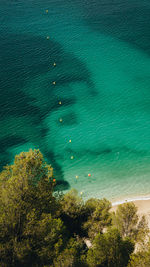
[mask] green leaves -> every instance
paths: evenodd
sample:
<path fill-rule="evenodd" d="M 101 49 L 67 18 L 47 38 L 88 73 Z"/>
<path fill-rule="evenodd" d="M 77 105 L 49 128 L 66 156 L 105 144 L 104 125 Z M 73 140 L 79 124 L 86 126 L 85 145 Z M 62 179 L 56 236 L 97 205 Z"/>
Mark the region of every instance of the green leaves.
<path fill-rule="evenodd" d="M 85 253 L 85 246 L 84 242 L 80 239 L 76 237 L 77 238 L 72 238 L 69 240 L 67 245 L 65 249 L 59 254 L 58 258 L 55 259 L 53 265 L 55 267 L 78 267 L 83 266 L 81 267 L 87 266 L 85 263 L 84 255 Z"/>
<path fill-rule="evenodd" d="M 148 233 L 149 232 L 147 223 L 145 217 L 146 216 L 143 216 L 140 218 L 137 213 L 137 208 L 134 203 L 130 202 L 131 203 L 125 203 L 121 205 L 119 205 L 117 209 L 116 214 L 113 215 L 113 222 L 115 226 L 116 226 L 120 233 L 123 238 L 128 237 L 142 245 L 143 244 L 144 245 L 145 238 Z"/>
<path fill-rule="evenodd" d="M 85 221 L 86 211 L 83 200 L 82 198 L 78 196 L 78 192 L 74 189 L 72 189 L 63 196 L 60 201 L 61 209 L 61 217 L 67 229 L 70 234 L 70 236 L 74 235 L 74 233 L 77 234 L 82 235 L 82 231 L 81 227 L 83 222 Z"/>
<path fill-rule="evenodd" d="M 62 233 L 64 229 L 61 219 L 57 219 L 58 205 L 53 195 L 53 184 L 54 186 L 52 175 L 53 171 L 52 167 L 46 164 L 40 151 L 38 150 L 31 150 L 28 152 L 24 152 L 17 156 L 15 158 L 14 164 L 6 167 L 0 175 L 0 232 L 1 250 L 0 252 L 4 263 L 8 263 L 7 255 L 9 254 L 9 260 L 13 266 L 17 266 L 18 262 L 22 264 L 31 260 L 32 256 L 34 258 L 33 263 L 33 267 L 37 260 L 43 262 L 43 257 L 47 258 L 49 262 L 52 261 L 62 242 Z M 49 255 L 49 257 L 45 255 Z"/>
<path fill-rule="evenodd" d="M 131 203 L 125 203 L 121 205 L 118 206 L 115 217 L 114 218 L 114 224 L 116 225 L 120 232 L 123 237 L 125 237 L 127 236 L 132 238 L 134 235 L 136 230 L 135 228 L 138 221 L 137 209 L 133 202 L 129 202 Z"/>
<path fill-rule="evenodd" d="M 78 192 L 74 189 L 71 190 L 63 196 L 62 201 L 61 199 L 61 204 L 63 212 L 67 215 L 73 219 L 76 219 L 80 214 L 82 212 L 84 203 L 81 197 L 78 196 Z"/>
<path fill-rule="evenodd" d="M 6 166 L 0 175 L 0 266 L 5 267 L 32 266 L 63 267 L 94 267 L 98 266 L 105 267 L 126 267 L 129 261 L 129 256 L 133 251 L 134 247 L 131 239 L 140 244 L 145 245 L 144 241 L 148 233 L 147 223 L 144 216 L 140 219 L 137 214 L 137 210 L 134 204 L 128 203 L 119 206 L 115 215 L 110 214 L 111 204 L 108 200 L 88 199 L 85 204 L 83 200 L 79 195 L 76 190 L 71 190 L 64 195 L 58 196 L 53 194 L 53 188 L 55 184 L 55 179 L 53 179 L 53 168 L 45 162 L 43 156 L 39 150 L 31 150 L 28 152 L 23 152 L 15 157 L 14 165 Z M 132 259 L 129 266 L 140 266 L 143 256 L 146 259 L 143 267 L 148 267 L 149 258 L 149 249 L 138 254 L 133 254 Z M 91 246 L 89 250 L 85 244 L 85 237 L 88 236 Z"/>
<path fill-rule="evenodd" d="M 87 220 L 83 225 L 83 230 L 84 228 L 87 232 L 89 237 L 92 239 L 99 233 L 102 233 L 104 228 L 110 225 L 111 225 L 111 216 L 110 212 L 111 204 L 108 200 L 104 199 L 100 200 L 93 199 L 89 199 L 86 203 L 85 205 L 87 212 L 88 216 Z"/>
<path fill-rule="evenodd" d="M 93 243 L 93 247 L 89 249 L 87 259 L 89 266 L 94 267 L 99 266 L 118 267 L 122 267 L 127 266 L 128 260 L 129 262 L 129 257 L 134 248 L 133 244 L 130 241 L 126 240 L 124 241 L 121 237 L 117 229 L 109 229 L 107 233 L 102 234 L 98 234 L 95 238 Z"/>
<path fill-rule="evenodd" d="M 142 251 L 140 251 L 137 253 L 132 255 L 131 258 L 130 263 L 129 261 L 128 267 L 149 267 L 150 265 L 150 244 L 146 244 L 148 245 L 144 247 L 146 248 Z"/>

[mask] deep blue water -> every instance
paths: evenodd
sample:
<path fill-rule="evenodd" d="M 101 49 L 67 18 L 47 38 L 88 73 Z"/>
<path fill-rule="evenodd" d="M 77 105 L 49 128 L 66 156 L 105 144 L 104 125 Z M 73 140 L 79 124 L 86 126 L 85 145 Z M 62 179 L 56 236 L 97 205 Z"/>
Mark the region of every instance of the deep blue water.
<path fill-rule="evenodd" d="M 124 0 L 92 0 L 74 1 L 56 0 L 20 1 L 0 0 L 0 115 L 0 163 L 1 167 L 12 162 L 15 154 L 30 148 L 40 148 L 48 162 L 52 164 L 54 168 L 59 187 L 66 190 L 73 186 L 83 193 L 84 197 L 94 196 L 115 199 L 123 197 L 150 195 L 150 59 L 150 2 L 146 0 L 142 1 Z M 87 177 L 90 172 L 91 177 Z"/>

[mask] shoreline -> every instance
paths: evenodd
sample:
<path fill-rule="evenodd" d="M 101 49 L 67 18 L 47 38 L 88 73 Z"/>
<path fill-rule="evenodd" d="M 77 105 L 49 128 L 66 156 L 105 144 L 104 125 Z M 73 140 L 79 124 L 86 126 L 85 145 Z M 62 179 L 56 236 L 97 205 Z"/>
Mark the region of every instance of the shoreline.
<path fill-rule="evenodd" d="M 137 212 L 140 217 L 145 216 L 148 224 L 149 230 L 150 228 L 150 197 L 138 197 L 140 198 L 136 197 L 138 198 L 129 199 L 122 201 L 124 200 L 120 201 L 114 202 L 113 201 L 111 211 L 115 212 L 118 206 L 118 205 L 128 202 L 133 202 L 137 208 Z"/>
<path fill-rule="evenodd" d="M 150 196 L 145 196 L 137 197 L 139 196 L 135 197 L 127 198 L 125 200 L 125 198 L 121 200 L 121 198 L 119 201 L 119 199 L 115 201 L 111 201 L 112 205 L 112 207 L 117 206 L 124 203 L 129 202 L 145 201 L 146 201 L 150 200 Z"/>

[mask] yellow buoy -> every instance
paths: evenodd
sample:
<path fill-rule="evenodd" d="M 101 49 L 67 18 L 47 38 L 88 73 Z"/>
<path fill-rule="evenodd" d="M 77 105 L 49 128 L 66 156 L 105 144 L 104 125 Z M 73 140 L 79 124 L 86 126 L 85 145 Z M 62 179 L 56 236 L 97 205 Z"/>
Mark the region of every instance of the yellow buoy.
<path fill-rule="evenodd" d="M 61 103 L 63 102 L 59 101 L 59 105 L 63 104 Z"/>
<path fill-rule="evenodd" d="M 49 38 L 51 37 L 47 36 L 47 40 L 51 39 Z"/>
<path fill-rule="evenodd" d="M 70 138 L 69 143 L 71 143 L 72 142 Z"/>
<path fill-rule="evenodd" d="M 82 193 L 84 192 L 80 192 L 80 195 L 84 194 Z"/>
<path fill-rule="evenodd" d="M 53 66 L 56 66 L 56 63 L 54 62 Z"/>
<path fill-rule="evenodd" d="M 59 120 L 61 123 L 63 121 L 61 117 Z"/>
<path fill-rule="evenodd" d="M 46 13 L 48 13 L 48 9 L 47 8 Z"/>
<path fill-rule="evenodd" d="M 76 175 L 76 179 L 80 178 L 78 177 L 80 176 Z"/>
<path fill-rule="evenodd" d="M 54 81 L 53 84 L 54 85 L 57 83 Z"/>
<path fill-rule="evenodd" d="M 74 159 L 73 155 L 72 157 L 71 155 L 71 159 Z"/>

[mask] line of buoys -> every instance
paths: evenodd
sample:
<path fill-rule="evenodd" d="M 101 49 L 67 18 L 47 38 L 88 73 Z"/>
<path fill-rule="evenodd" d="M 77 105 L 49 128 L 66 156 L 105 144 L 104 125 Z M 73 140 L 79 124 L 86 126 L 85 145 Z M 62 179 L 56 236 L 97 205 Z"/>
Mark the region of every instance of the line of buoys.
<path fill-rule="evenodd" d="M 56 66 L 56 62 L 54 62 L 53 64 L 54 68 Z M 56 85 L 56 81 L 53 81 L 52 84 L 55 85 Z M 63 122 L 63 119 L 61 118 L 58 120 L 61 122 Z M 74 158 L 74 156 L 71 156 L 71 160 L 75 159 Z M 76 175 L 75 178 L 78 179 L 79 177 L 80 176 Z M 48 41 L 50 38 L 50 36 L 45 37 L 47 38 Z M 63 104 L 61 103 L 63 102 L 59 101 L 59 105 Z M 54 184 L 56 181 L 56 179 L 53 179 Z M 47 15 L 48 13 L 48 8 L 46 11 Z M 70 139 L 69 142 L 70 143 L 73 141 Z M 88 174 L 88 177 L 92 176 L 90 175 L 92 174 Z M 84 193 L 81 191 L 80 194 L 81 195 Z"/>
<path fill-rule="evenodd" d="M 53 64 L 54 68 L 56 66 L 56 62 L 54 62 Z M 56 85 L 56 81 L 53 81 L 52 84 L 55 85 Z M 61 122 L 63 122 L 63 119 L 61 118 L 58 120 Z M 77 175 L 74 177 L 77 179 L 80 177 Z M 50 38 L 50 36 L 47 36 L 47 40 L 51 39 Z M 74 156 L 71 156 L 71 160 L 75 159 L 74 158 Z M 63 104 L 61 103 L 63 102 L 59 101 L 59 105 Z M 89 172 L 88 177 L 91 177 L 91 175 Z M 56 182 L 56 179 L 53 179 L 53 182 Z M 69 142 L 70 143 L 73 141 L 70 139 Z M 81 195 L 84 193 L 81 191 L 80 194 Z M 48 10 L 46 10 L 46 13 L 48 13 Z"/>

